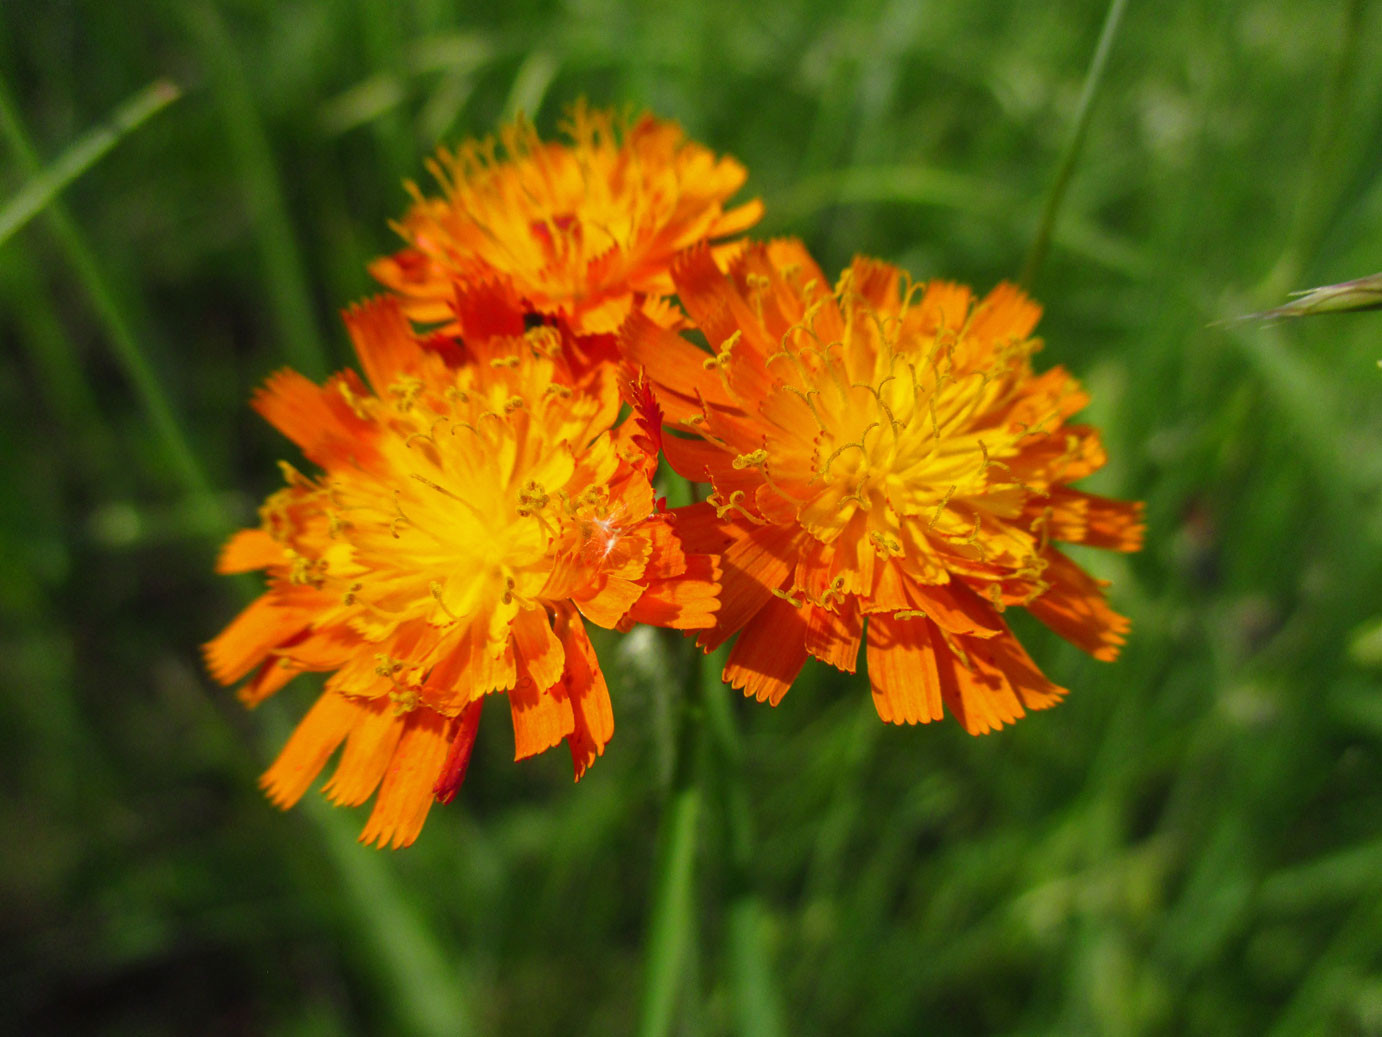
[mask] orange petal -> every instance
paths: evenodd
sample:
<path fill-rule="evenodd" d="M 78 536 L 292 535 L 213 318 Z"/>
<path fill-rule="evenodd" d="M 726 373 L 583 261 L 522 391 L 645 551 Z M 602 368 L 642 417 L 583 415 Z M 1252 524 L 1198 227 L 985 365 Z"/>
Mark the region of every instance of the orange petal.
<path fill-rule="evenodd" d="M 977 670 L 1010 686 L 1014 690 L 1024 706 L 1029 709 L 1044 709 L 1056 705 L 1067 693 L 1066 689 L 1056 685 L 1041 672 L 1015 637 L 1010 634 L 988 641 L 967 641 L 967 649 Z"/>
<path fill-rule="evenodd" d="M 203 646 L 203 652 L 208 670 L 214 679 L 225 685 L 232 684 L 247 674 L 276 646 L 291 639 L 301 631 L 306 620 L 301 610 L 279 608 L 267 594 L 258 598 L 241 612 L 217 637 Z"/>
<path fill-rule="evenodd" d="M 808 657 L 805 645 L 806 623 L 800 610 L 781 598 L 773 597 L 746 626 L 735 643 L 723 672 L 723 680 L 748 695 L 775 705 L 780 701 Z"/>
<path fill-rule="evenodd" d="M 595 759 L 602 754 L 613 733 L 614 719 L 606 682 L 587 634 L 579 618 L 572 616 L 562 638 L 566 655 L 566 668 L 564 679 L 573 708 L 574 727 L 567 740 L 572 756 L 576 780 L 580 779 Z"/>
<path fill-rule="evenodd" d="M 708 650 L 716 648 L 747 623 L 773 599 L 773 590 L 781 588 L 790 576 L 797 531 L 791 527 L 755 526 L 747 530 L 737 527 L 740 536 L 724 553 L 721 559 L 721 599 L 714 629 L 698 637 L 698 643 Z"/>
<path fill-rule="evenodd" d="M 386 697 L 362 703 L 357 719 L 350 733 L 344 751 L 332 777 L 322 791 L 337 804 L 351 806 L 363 803 L 378 787 L 393 756 L 404 729 L 404 720 L 394 715 L 392 704 Z"/>
<path fill-rule="evenodd" d="M 538 754 L 555 745 L 573 732 L 575 723 L 571 701 L 564 686 L 560 683 L 547 690 L 540 690 L 520 665 L 518 682 L 508 693 L 515 738 L 515 761 Z"/>
<path fill-rule="evenodd" d="M 935 657 L 943 701 L 968 733 L 975 735 L 989 733 L 1023 716 L 1024 711 L 1011 685 L 999 671 L 966 667 L 951 653 L 938 650 Z M 985 642 L 969 639 L 958 639 L 967 651 Z M 933 641 L 940 644 L 938 627 L 933 635 Z"/>
<path fill-rule="evenodd" d="M 422 353 L 395 296 L 377 296 L 349 308 L 342 313 L 365 374 L 376 395 L 383 398 L 397 378 L 417 365 Z"/>
<path fill-rule="evenodd" d="M 327 760 L 349 733 L 364 706 L 333 692 L 325 692 L 298 725 L 275 761 L 259 780 L 272 802 L 285 809 L 295 804 L 319 773 Z"/>
<path fill-rule="evenodd" d="M 952 579 L 948 584 L 940 585 L 914 584 L 907 588 L 917 607 L 947 633 L 991 638 L 1006 628 L 992 606 L 964 584 Z"/>
<path fill-rule="evenodd" d="M 511 628 L 514 649 L 520 664 L 532 678 L 540 692 L 546 691 L 561 679 L 564 663 L 564 656 L 561 643 L 553 631 L 550 620 L 544 608 L 520 609 L 513 622 Z"/>
<path fill-rule="evenodd" d="M 869 678 L 876 711 L 885 722 L 897 724 L 927 723 L 943 717 L 941 687 L 937 667 L 937 652 L 950 652 L 942 639 L 931 635 L 935 625 L 923 618 L 896 619 L 886 614 L 875 614 L 868 618 L 867 661 Z"/>
<path fill-rule="evenodd" d="M 237 697 L 248 707 L 254 707 L 278 691 L 303 670 L 284 657 L 273 657 L 263 662 L 250 680 L 237 692 Z"/>
<path fill-rule="evenodd" d="M 806 605 L 803 610 L 807 617 L 806 650 L 811 656 L 846 673 L 855 673 L 857 658 L 863 632 L 863 626 L 856 597 L 851 596 L 839 602 L 836 612 L 814 605 Z"/>
<path fill-rule="evenodd" d="M 385 775 L 372 812 L 359 838 L 360 842 L 381 847 L 389 845 L 396 849 L 410 845 L 418 836 L 433 801 L 433 789 L 446 758 L 449 742 L 447 737 L 448 719 L 426 708 L 419 708 L 406 715 L 403 731 Z"/>
<path fill-rule="evenodd" d="M 642 596 L 628 614 L 634 622 L 685 630 L 713 628 L 719 604 L 720 569 L 714 558 L 707 555 L 688 556 L 686 571 L 675 577 L 663 580 L 649 580 Z"/>
<path fill-rule="evenodd" d="M 1057 634 L 1102 662 L 1116 659 L 1130 627 L 1130 621 L 1109 606 L 1099 583 L 1061 552 L 1049 548 L 1043 557 L 1049 562 L 1042 576 L 1051 586 L 1025 606 L 1029 612 Z"/>
<path fill-rule="evenodd" d="M 264 530 L 255 528 L 236 531 L 224 545 L 217 560 L 215 572 L 223 574 L 239 573 L 263 569 L 284 561 L 285 555 L 283 546 Z"/>

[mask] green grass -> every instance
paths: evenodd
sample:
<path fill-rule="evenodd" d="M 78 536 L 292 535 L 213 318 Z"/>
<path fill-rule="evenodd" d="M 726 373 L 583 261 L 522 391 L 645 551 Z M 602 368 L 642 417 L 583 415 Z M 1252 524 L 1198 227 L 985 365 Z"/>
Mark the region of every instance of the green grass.
<path fill-rule="evenodd" d="M 676 732 L 672 674 L 635 639 L 600 643 L 616 702 L 618 737 L 578 787 L 559 752 L 514 766 L 502 723 L 486 724 L 464 792 L 406 853 L 375 854 L 348 843 L 364 813 L 271 809 L 254 778 L 312 692 L 291 686 L 277 715 L 249 714 L 201 673 L 196 648 L 233 614 L 241 587 L 210 574 L 222 514 L 247 523 L 291 450 L 244 405 L 254 386 L 285 363 L 320 372 L 348 362 L 337 309 L 372 290 L 364 264 L 395 243 L 388 226 L 433 144 L 490 129 L 519 107 L 549 130 L 567 100 L 646 105 L 746 163 L 768 211 L 761 233 L 801 235 L 829 269 L 861 251 L 984 287 L 1021 273 L 1075 130 L 1107 3 L 615 3 L 475 5 L 298 0 L 0 5 L 0 64 L 29 158 L 8 129 L 0 153 L 0 206 L 41 203 L 0 249 L 0 466 L 8 485 L 0 500 L 1 992 L 15 1030 L 362 1032 L 630 1033 L 637 1026 L 657 841 Z M 974 740 L 954 725 L 893 730 L 874 718 L 864 683 L 811 668 L 779 707 L 707 703 L 716 775 L 701 799 L 688 940 L 670 1013 L 687 1035 L 784 1028 L 785 1033 L 1372 1033 L 1382 1028 L 1382 670 L 1350 647 L 1382 611 L 1382 313 L 1332 315 L 1273 325 L 1217 322 L 1280 304 L 1286 293 L 1376 272 L 1382 245 L 1382 11 L 1358 3 L 1190 2 L 1126 5 L 1032 289 L 1044 304 L 1042 364 L 1065 363 L 1090 385 L 1112 460 L 1090 487 L 1148 501 L 1148 548 L 1132 558 L 1087 557 L 1135 628 L 1122 660 L 1099 665 L 1026 622 L 1018 632 L 1070 699 L 997 735 Z M 69 166 L 131 96 L 163 76 L 184 95 L 113 142 L 100 160 Z M 735 964 L 765 946 L 777 1003 Z"/>

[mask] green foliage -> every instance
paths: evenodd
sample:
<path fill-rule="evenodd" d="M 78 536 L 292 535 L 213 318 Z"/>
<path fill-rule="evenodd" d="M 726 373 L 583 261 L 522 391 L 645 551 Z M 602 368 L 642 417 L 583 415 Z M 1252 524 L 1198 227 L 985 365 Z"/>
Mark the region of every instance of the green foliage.
<path fill-rule="evenodd" d="M 0 987 L 15 1029 L 320 1033 L 397 1030 L 607 1034 L 634 1029 L 676 679 L 647 638 L 602 641 L 618 717 L 618 737 L 578 788 L 559 752 L 514 767 L 502 722 L 486 723 L 458 803 L 434 812 L 418 846 L 390 856 L 339 843 L 364 813 L 271 809 L 254 778 L 313 689 L 289 687 L 279 714 L 248 713 L 200 672 L 197 650 L 237 609 L 237 585 L 210 575 L 222 511 L 248 523 L 288 448 L 244 406 L 252 387 L 285 362 L 320 371 L 347 362 L 338 308 L 372 290 L 364 264 L 396 243 L 387 226 L 434 143 L 487 131 L 520 107 L 547 130 L 570 99 L 649 107 L 745 162 L 769 212 L 762 233 L 801 235 L 830 270 L 859 250 L 983 288 L 1019 274 L 1070 137 L 1107 4 L 797 0 L 786 4 L 697 3 L 248 0 L 154 4 L 72 2 L 0 5 L 0 70 L 46 168 L 158 76 L 177 82 L 185 96 L 113 145 L 0 249 L 0 468 L 9 484 L 0 499 L 0 936 Z M 952 724 L 894 730 L 873 717 L 865 683 L 812 668 L 777 709 L 735 701 L 737 796 L 718 788 L 701 805 L 692 941 L 676 1012 L 682 1032 L 716 1034 L 752 1024 L 727 963 L 746 926 L 768 947 L 787 1033 L 1369 1033 L 1382 1027 L 1382 683 L 1371 646 L 1382 601 L 1382 319 L 1376 313 L 1264 326 L 1223 320 L 1277 304 L 1288 289 L 1341 282 L 1380 265 L 1382 176 L 1382 13 L 1354 2 L 1128 4 L 1033 289 L 1045 305 L 1043 364 L 1066 364 L 1091 385 L 1112 461 L 1090 488 L 1148 501 L 1148 549 L 1132 558 L 1087 557 L 1135 628 L 1120 662 L 1096 664 L 1017 617 L 1030 652 L 1072 694 L 1061 707 L 979 740 Z M 0 150 L 0 205 L 34 188 L 35 168 L 9 139 Z M 179 424 L 195 459 L 170 453 L 164 422 Z M 215 496 L 188 495 L 189 473 L 207 472 Z M 746 872 L 760 900 L 742 912 Z"/>

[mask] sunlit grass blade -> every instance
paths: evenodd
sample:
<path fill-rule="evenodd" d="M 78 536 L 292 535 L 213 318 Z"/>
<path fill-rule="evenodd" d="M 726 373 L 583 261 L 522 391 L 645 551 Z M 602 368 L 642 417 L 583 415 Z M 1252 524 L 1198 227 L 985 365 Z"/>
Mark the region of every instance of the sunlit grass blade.
<path fill-rule="evenodd" d="M 0 209 L 0 246 L 44 208 L 66 187 L 105 156 L 119 141 L 181 96 L 179 86 L 166 79 L 159 79 L 145 87 L 116 109 L 107 122 L 91 129 L 68 148 L 60 158 L 34 177 Z"/>
<path fill-rule="evenodd" d="M 1093 104 L 1102 83 L 1109 53 L 1120 26 L 1126 0 L 1112 0 L 1108 8 L 1103 26 L 1085 80 L 1078 105 L 1074 124 L 1055 177 L 1047 194 L 1035 237 L 1027 255 L 1019 281 L 1025 287 L 1030 289 L 1049 249 L 1057 217 L 1080 155 L 1092 112 Z"/>

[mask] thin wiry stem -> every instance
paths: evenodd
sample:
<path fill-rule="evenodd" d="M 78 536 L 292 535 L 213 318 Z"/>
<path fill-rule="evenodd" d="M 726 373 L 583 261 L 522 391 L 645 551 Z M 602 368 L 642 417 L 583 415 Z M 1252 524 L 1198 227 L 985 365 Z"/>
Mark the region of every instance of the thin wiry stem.
<path fill-rule="evenodd" d="M 1127 0 L 1111 0 L 1097 44 L 1086 75 L 1071 134 L 1066 144 L 1058 170 L 1046 197 L 1037 231 L 1025 261 L 1019 281 L 1024 287 L 1030 289 L 1049 249 L 1056 220 L 1082 149 L 1094 102 L 1102 82 L 1109 52 L 1116 37 Z"/>

